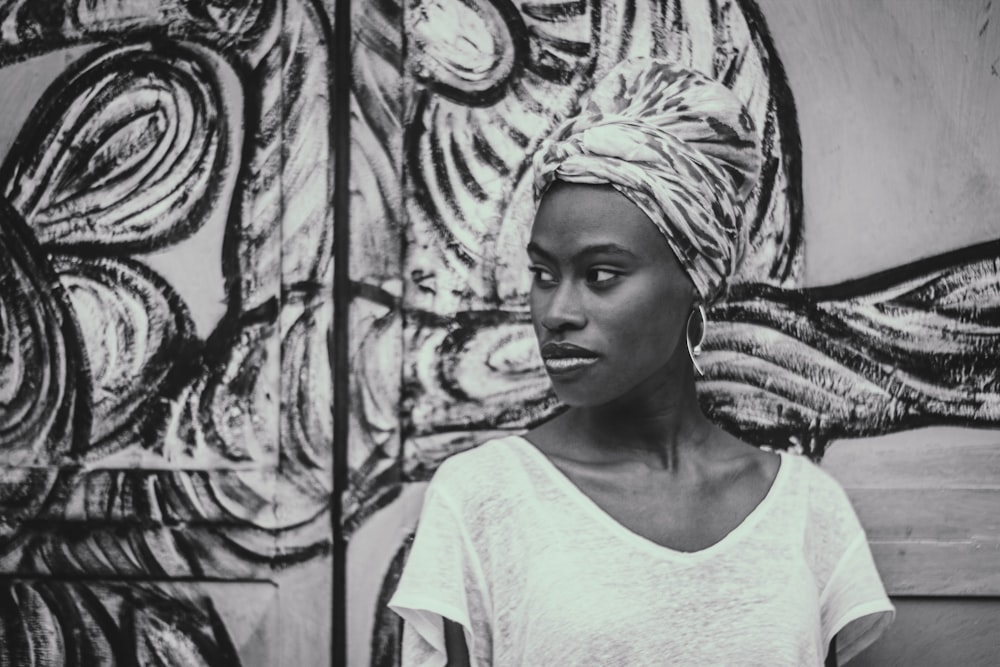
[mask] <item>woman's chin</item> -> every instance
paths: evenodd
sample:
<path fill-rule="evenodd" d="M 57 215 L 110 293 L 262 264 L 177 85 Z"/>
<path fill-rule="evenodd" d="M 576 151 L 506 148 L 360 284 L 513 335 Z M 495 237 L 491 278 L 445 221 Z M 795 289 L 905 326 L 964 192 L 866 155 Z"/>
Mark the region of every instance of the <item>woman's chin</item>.
<path fill-rule="evenodd" d="M 667 401 L 670 389 L 676 387 L 678 373 L 662 367 L 656 372 L 632 382 L 621 376 L 614 378 L 602 377 L 567 377 L 550 374 L 549 378 L 555 395 L 562 404 L 571 408 L 592 408 L 609 407 L 616 404 L 635 405 L 647 402 L 652 398 L 654 403 L 661 404 Z"/>
<path fill-rule="evenodd" d="M 583 386 L 579 384 L 573 385 L 566 385 L 553 381 L 552 383 L 554 392 L 560 403 L 571 408 L 584 408 L 597 407 L 612 401 L 614 397 L 607 394 L 606 387 L 599 388 Z"/>

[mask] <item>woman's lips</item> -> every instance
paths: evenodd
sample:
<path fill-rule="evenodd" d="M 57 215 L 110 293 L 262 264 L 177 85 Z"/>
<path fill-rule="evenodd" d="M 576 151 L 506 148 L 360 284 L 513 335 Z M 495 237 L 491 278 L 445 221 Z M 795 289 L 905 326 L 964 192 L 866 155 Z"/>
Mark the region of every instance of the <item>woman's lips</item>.
<path fill-rule="evenodd" d="M 549 374 L 556 375 L 569 373 L 592 365 L 599 361 L 597 357 L 553 357 L 544 359 L 544 365 Z"/>
<path fill-rule="evenodd" d="M 546 369 L 550 375 L 562 375 L 572 373 L 592 365 L 598 361 L 600 355 L 588 349 L 565 341 L 550 341 L 541 346 L 541 354 Z"/>
<path fill-rule="evenodd" d="M 568 342 L 560 341 L 550 341 L 541 346 L 541 356 L 546 360 L 557 358 L 595 358 L 600 355 L 586 348 Z"/>

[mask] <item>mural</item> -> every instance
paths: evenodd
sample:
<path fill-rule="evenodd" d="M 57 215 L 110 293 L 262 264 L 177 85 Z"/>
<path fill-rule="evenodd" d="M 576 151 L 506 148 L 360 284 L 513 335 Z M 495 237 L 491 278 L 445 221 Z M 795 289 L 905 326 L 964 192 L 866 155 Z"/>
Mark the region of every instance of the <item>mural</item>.
<path fill-rule="evenodd" d="M 819 460 L 830 440 L 883 434 L 931 424 L 1000 425 L 1000 390 L 994 360 L 1000 334 L 996 308 L 1000 294 L 999 241 L 973 246 L 825 288 L 801 288 L 804 228 L 801 151 L 794 99 L 762 13 L 752 0 L 609 0 L 534 2 L 436 0 L 398 4 L 387 1 L 354 7 L 353 178 L 356 196 L 351 223 L 367 245 L 352 247 L 353 307 L 365 313 L 352 321 L 352 428 L 348 457 L 351 478 L 343 520 L 348 533 L 362 535 L 364 559 L 377 551 L 384 581 L 364 587 L 375 600 L 348 600 L 359 617 L 348 637 L 355 642 L 371 641 L 370 648 L 352 653 L 359 664 L 396 665 L 397 620 L 383 608 L 402 564 L 420 495 L 407 492 L 429 478 L 445 457 L 498 435 L 531 427 L 558 410 L 537 354 L 527 308 L 528 275 L 524 249 L 531 215 L 529 157 L 556 122 L 571 114 L 599 76 L 622 58 L 638 54 L 664 55 L 725 82 L 744 100 L 762 134 L 764 174 L 750 204 L 751 246 L 729 297 L 711 310 L 699 393 L 707 414 L 757 446 L 793 450 Z M 405 34 L 406 58 L 398 47 Z"/>
<path fill-rule="evenodd" d="M 353 126 L 354 139 L 365 147 L 356 153 L 352 168 L 383 175 L 383 182 L 364 191 L 367 207 L 375 208 L 385 238 L 403 233 L 405 245 L 394 278 L 403 287 L 401 298 L 381 301 L 402 320 L 400 327 L 358 331 L 355 339 L 382 338 L 402 368 L 404 455 L 396 439 L 388 450 L 365 432 L 352 436 L 350 459 L 355 476 L 347 522 L 351 526 L 390 497 L 384 484 L 374 483 L 375 461 L 394 460 L 399 473 L 410 479 L 426 478 L 443 458 L 500 430 L 522 428 L 547 416 L 555 406 L 536 352 L 525 306 L 529 277 L 524 249 L 532 212 L 528 160 L 548 131 L 572 110 L 601 73 L 629 54 L 656 53 L 712 73 L 740 92 L 763 135 L 763 177 L 751 200 L 753 235 L 740 280 L 792 286 L 801 269 L 801 200 L 797 128 L 791 98 L 758 11 L 744 12 L 738 4 L 723 3 L 710 12 L 706 3 L 559 2 L 523 4 L 520 11 L 505 3 L 434 2 L 403 8 L 377 2 L 357 16 L 354 97 L 395 115 L 367 118 Z M 394 411 L 394 379 L 362 362 L 353 368 L 361 395 L 373 398 L 353 404 L 361 425 Z M 408 63 L 385 45 L 398 44 L 403 29 L 411 46 Z M 355 277 L 370 292 L 383 278 Z M 387 167 L 396 154 L 398 176 Z M 467 33 L 482 37 L 475 44 L 461 36 Z M 368 267 L 381 252 L 363 259 Z M 402 88 L 405 105 L 394 99 Z"/>
<path fill-rule="evenodd" d="M 794 95 L 760 7 L 752 0 L 383 0 L 350 3 L 351 61 L 334 63 L 333 0 L 49 0 L 0 0 L 0 76 L 32 72 L 44 80 L 0 165 L 0 664 L 327 664 L 332 607 L 347 608 L 348 628 L 334 628 L 334 642 L 350 641 L 352 664 L 396 665 L 399 624 L 383 607 L 403 563 L 424 483 L 444 458 L 502 433 L 522 430 L 558 411 L 536 352 L 526 305 L 529 275 L 523 250 L 531 216 L 529 157 L 552 127 L 574 111 L 596 80 L 623 57 L 663 55 L 722 80 L 744 100 L 762 133 L 763 176 L 748 208 L 752 242 L 729 298 L 712 309 L 699 392 L 709 415 L 753 443 L 821 458 L 829 441 L 942 424 L 995 427 L 1000 421 L 1000 390 L 994 360 L 1000 333 L 1000 239 L 969 246 L 827 287 L 803 287 L 805 223 L 800 126 Z M 340 95 L 350 95 L 350 138 L 335 137 L 333 120 Z M 350 154 L 350 190 L 334 196 L 334 159 Z M 331 592 L 331 570 L 348 556 L 344 591 Z M 355 552 L 335 553 L 331 523 L 338 523 Z M 334 67 L 351 68 L 350 88 L 333 89 Z M 334 453 L 346 477 L 346 487 L 334 489 Z M 334 285 L 334 252 L 350 281 Z M 346 318 L 334 321 L 334 287 Z M 350 218 L 339 220 L 334 248 L 334 207 Z M 351 368 L 333 368 L 346 355 Z"/>
<path fill-rule="evenodd" d="M 0 465 L 0 662 L 7 664 L 272 664 L 282 623 L 292 626 L 317 603 L 280 597 L 280 582 L 297 569 L 312 567 L 329 583 L 333 436 L 331 338 L 333 294 L 331 9 L 318 2 L 110 1 L 0 2 L 0 67 L 39 73 L 47 53 L 65 55 L 0 166 Z M 329 586 L 314 591 L 322 612 L 304 632 L 329 634 Z M 328 645 L 311 653 L 321 664 Z"/>

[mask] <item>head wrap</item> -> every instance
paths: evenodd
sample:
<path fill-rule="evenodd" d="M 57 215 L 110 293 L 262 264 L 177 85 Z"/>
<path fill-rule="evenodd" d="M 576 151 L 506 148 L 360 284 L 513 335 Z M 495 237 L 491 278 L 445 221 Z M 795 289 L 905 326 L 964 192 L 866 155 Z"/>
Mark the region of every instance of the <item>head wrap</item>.
<path fill-rule="evenodd" d="M 700 74 L 682 69 L 662 59 L 640 58 L 620 62 L 595 87 L 580 113 L 559 125 L 534 156 L 534 192 L 536 203 L 554 180 L 576 183 L 609 184 L 639 207 L 660 230 L 706 304 L 712 303 L 722 294 L 739 261 L 746 242 L 742 209 L 756 182 L 760 160 L 757 139 L 750 116 L 729 88 Z"/>

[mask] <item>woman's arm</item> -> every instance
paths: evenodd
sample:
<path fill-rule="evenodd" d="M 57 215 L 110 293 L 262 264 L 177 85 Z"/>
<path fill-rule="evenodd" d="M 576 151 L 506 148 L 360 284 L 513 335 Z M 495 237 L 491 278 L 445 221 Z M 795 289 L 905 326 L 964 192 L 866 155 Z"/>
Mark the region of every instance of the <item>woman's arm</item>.
<path fill-rule="evenodd" d="M 470 667 L 470 661 L 468 649 L 465 639 L 463 627 L 459 624 L 444 618 L 444 630 L 447 659 L 446 667 Z"/>

